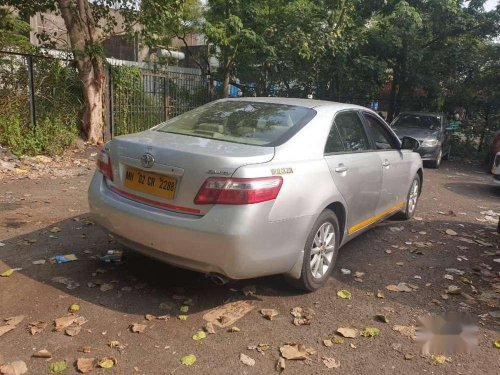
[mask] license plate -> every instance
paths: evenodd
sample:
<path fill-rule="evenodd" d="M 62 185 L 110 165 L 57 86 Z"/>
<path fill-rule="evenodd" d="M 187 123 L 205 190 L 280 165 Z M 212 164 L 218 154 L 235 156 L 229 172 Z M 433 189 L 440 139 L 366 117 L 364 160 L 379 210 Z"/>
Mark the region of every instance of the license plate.
<path fill-rule="evenodd" d="M 176 189 L 177 180 L 174 178 L 151 172 L 146 172 L 139 169 L 128 167 L 126 171 L 125 180 L 125 186 L 133 190 L 163 198 L 173 199 Z"/>

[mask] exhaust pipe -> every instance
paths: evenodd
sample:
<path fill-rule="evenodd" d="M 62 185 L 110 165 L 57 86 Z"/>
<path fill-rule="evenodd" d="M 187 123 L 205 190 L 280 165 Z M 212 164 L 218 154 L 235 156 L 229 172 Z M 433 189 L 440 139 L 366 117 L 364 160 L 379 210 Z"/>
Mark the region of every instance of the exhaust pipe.
<path fill-rule="evenodd" d="M 215 285 L 222 286 L 228 283 L 229 281 L 229 279 L 224 276 L 216 274 L 210 274 L 209 277 L 210 279 Z"/>

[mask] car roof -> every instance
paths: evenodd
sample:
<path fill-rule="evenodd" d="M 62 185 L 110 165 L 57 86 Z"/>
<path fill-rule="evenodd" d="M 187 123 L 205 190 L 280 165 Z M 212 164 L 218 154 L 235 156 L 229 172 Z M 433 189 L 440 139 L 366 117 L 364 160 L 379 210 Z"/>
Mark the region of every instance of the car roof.
<path fill-rule="evenodd" d="M 369 108 L 353 104 L 341 103 L 329 101 L 309 99 L 297 98 L 273 97 L 243 97 L 239 98 L 233 98 L 221 99 L 218 101 L 231 101 L 254 102 L 264 103 L 279 104 L 300 106 L 309 108 L 326 107 L 337 110 L 350 109 L 357 109 L 370 110 Z"/>
<path fill-rule="evenodd" d="M 400 115 L 403 114 L 408 115 L 433 116 L 437 116 L 442 117 L 445 115 L 442 113 L 428 112 L 410 111 L 404 111 L 400 113 Z"/>

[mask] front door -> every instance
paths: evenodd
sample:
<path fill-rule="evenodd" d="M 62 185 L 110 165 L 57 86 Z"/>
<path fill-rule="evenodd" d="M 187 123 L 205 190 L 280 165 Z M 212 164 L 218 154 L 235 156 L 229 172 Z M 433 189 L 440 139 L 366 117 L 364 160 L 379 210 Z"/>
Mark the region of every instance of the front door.
<path fill-rule="evenodd" d="M 347 204 L 347 232 L 352 234 L 371 224 L 376 212 L 382 185 L 382 173 L 379 158 L 372 153 L 370 142 L 358 112 L 349 110 L 340 112 L 335 116 L 325 148 L 325 159 L 329 167 L 333 181 Z"/>
<path fill-rule="evenodd" d="M 408 192 L 411 166 L 410 153 L 400 151 L 398 138 L 389 130 L 387 125 L 374 115 L 368 112 L 362 113 L 374 150 L 374 158 L 375 154 L 379 160 L 380 166 L 382 173 L 382 184 L 377 211 L 377 216 L 385 216 L 404 207 Z"/>

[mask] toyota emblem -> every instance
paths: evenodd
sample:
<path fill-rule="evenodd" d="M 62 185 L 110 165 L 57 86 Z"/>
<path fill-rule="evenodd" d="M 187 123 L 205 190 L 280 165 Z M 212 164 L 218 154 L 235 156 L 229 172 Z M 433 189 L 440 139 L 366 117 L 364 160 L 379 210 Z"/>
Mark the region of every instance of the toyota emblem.
<path fill-rule="evenodd" d="M 151 168 L 153 165 L 155 160 L 154 159 L 153 155 L 152 155 L 149 153 L 145 153 L 145 154 L 141 156 L 141 163 L 144 168 Z"/>

